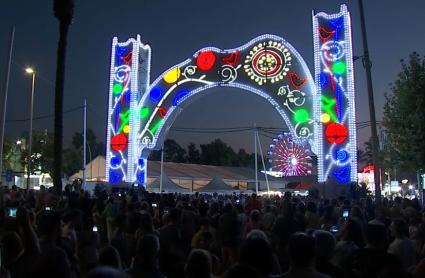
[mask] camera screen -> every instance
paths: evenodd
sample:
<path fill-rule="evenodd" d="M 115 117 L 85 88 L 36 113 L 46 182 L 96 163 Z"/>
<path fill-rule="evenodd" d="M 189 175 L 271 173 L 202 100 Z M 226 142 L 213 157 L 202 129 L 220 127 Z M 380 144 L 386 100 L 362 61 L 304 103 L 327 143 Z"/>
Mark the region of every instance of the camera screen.
<path fill-rule="evenodd" d="M 16 217 L 17 209 L 18 208 L 9 208 L 8 215 L 10 217 Z"/>

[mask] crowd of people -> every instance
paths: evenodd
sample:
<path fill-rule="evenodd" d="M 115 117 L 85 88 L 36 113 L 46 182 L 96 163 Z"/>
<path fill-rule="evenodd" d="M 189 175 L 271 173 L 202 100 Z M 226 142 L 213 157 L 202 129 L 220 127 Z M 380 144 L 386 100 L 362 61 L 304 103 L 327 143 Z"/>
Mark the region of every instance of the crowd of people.
<path fill-rule="evenodd" d="M 97 191 L 93 196 L 79 187 L 67 185 L 62 196 L 57 196 L 53 191 L 42 187 L 39 191 L 23 191 L 15 186 L 11 188 L 3 187 L 0 192 L 0 225 L 1 277 L 146 277 L 153 278 L 170 277 L 204 278 L 219 277 L 230 278 L 239 277 L 425 277 L 425 214 L 416 199 L 411 200 L 398 197 L 393 200 L 385 198 L 377 205 L 371 197 L 358 200 L 351 200 L 344 197 L 325 199 L 294 196 L 287 192 L 282 196 L 258 196 L 254 194 L 182 194 L 150 193 L 137 188 L 115 192 Z"/>

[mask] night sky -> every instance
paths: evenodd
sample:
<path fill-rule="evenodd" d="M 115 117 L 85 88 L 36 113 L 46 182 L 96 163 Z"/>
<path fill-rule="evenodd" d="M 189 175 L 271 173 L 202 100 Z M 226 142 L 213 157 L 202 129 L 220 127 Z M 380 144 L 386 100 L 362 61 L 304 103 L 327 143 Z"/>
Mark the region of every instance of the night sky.
<path fill-rule="evenodd" d="M 101 140 L 105 141 L 111 43 L 113 36 L 117 36 L 121 42 L 140 33 L 143 42 L 152 45 L 152 62 L 151 81 L 163 71 L 193 55 L 198 49 L 208 46 L 215 46 L 222 49 L 238 47 L 260 34 L 269 33 L 283 37 L 296 48 L 304 58 L 311 71 L 313 71 L 313 47 L 311 11 L 339 12 L 339 4 L 347 4 L 352 14 L 354 55 L 363 55 L 357 1 L 315 0 L 288 1 L 278 0 L 259 1 L 245 0 L 236 1 L 224 0 L 209 1 L 203 0 L 143 0 L 112 1 L 108 0 L 76 0 L 74 24 L 69 28 L 64 111 L 83 105 L 85 97 L 89 103 L 88 127 L 94 130 Z M 31 78 L 24 73 L 24 67 L 31 64 L 37 71 L 34 116 L 54 115 L 54 87 L 58 33 L 58 23 L 52 12 L 53 1 L 43 0 L 3 0 L 0 12 L 0 87 L 3 94 L 11 25 L 16 25 L 15 42 L 10 83 L 6 131 L 6 137 L 15 140 L 28 126 L 29 122 L 11 122 L 29 117 Z M 425 1 L 421 0 L 397 1 L 366 1 L 364 5 L 367 23 L 377 114 L 377 119 L 381 119 L 385 100 L 384 93 L 390 91 L 390 83 L 394 81 L 400 69 L 400 59 L 406 59 L 413 50 L 425 55 L 424 17 Z M 173 127 L 235 127 L 252 125 L 285 128 L 285 124 L 276 111 L 262 98 L 246 91 L 219 88 L 209 90 L 207 95 L 187 107 L 175 121 Z M 252 152 L 253 146 L 253 134 L 249 132 L 222 134 L 198 134 L 178 133 L 171 131 L 167 137 L 176 139 L 184 147 L 188 142 L 205 143 L 219 137 L 236 148 L 243 147 Z M 355 63 L 355 75 L 357 111 L 357 121 L 369 121 L 369 114 L 364 70 L 360 60 Z M 64 115 L 64 143 L 69 145 L 73 132 L 82 130 L 83 110 L 78 110 Z M 34 121 L 34 128 L 53 130 L 53 117 Z M 370 133 L 370 128 L 359 129 L 358 142 L 361 148 Z M 270 139 L 262 137 L 263 147 L 267 146 Z"/>

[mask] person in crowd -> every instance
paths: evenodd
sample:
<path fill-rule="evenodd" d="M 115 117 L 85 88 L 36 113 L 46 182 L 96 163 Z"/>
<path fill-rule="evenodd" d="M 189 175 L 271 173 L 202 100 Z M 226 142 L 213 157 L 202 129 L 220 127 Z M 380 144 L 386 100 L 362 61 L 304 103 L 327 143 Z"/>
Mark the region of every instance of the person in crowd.
<path fill-rule="evenodd" d="M 181 224 L 182 213 L 181 209 L 177 208 L 173 208 L 169 213 L 167 222 L 159 230 L 159 237 L 161 249 L 159 256 L 159 261 L 161 268 L 164 272 L 167 277 L 171 276 L 174 272 L 176 267 L 181 266 L 184 262 L 186 256 L 183 251 L 185 249 L 182 245 Z"/>
<path fill-rule="evenodd" d="M 336 242 L 335 238 L 331 232 L 320 230 L 316 230 L 313 234 L 316 244 L 316 269 L 320 272 L 328 275 L 334 278 L 344 277 L 344 271 L 339 267 L 335 265 L 331 262 L 331 257 L 332 259 L 334 253 Z"/>
<path fill-rule="evenodd" d="M 364 246 L 363 231 L 360 224 L 356 220 L 348 219 L 341 227 L 338 236 L 339 240 L 336 244 L 333 257 L 331 261 L 332 263 L 345 271 L 349 271 L 351 268 L 353 257 L 354 252 L 360 248 Z"/>
<path fill-rule="evenodd" d="M 391 234 L 394 238 L 393 243 L 392 241 L 388 248 L 388 253 L 392 254 L 398 257 L 402 264 L 405 270 L 407 270 L 415 266 L 416 262 L 416 247 L 415 242 L 408 238 L 409 234 L 408 233 L 408 227 L 406 223 L 403 219 L 394 219 L 390 227 Z"/>
<path fill-rule="evenodd" d="M 133 265 L 128 272 L 131 276 L 135 278 L 139 277 L 150 278 L 166 278 L 159 269 L 158 257 L 160 250 L 160 241 L 156 235 L 148 234 L 139 239 L 137 245 L 136 256 L 133 260 Z"/>
<path fill-rule="evenodd" d="M 382 273 L 388 270 L 398 271 L 402 267 L 399 259 L 395 256 L 387 253 L 388 241 L 388 232 L 386 228 L 383 224 L 368 224 L 366 228 L 366 246 L 355 251 L 353 255 L 353 262 L 352 271 L 354 275 L 367 278 L 370 277 L 378 277 Z"/>
<path fill-rule="evenodd" d="M 200 249 L 193 249 L 190 253 L 187 259 L 185 266 L 185 278 L 212 278 L 212 262 L 211 257 L 208 251 Z"/>
<path fill-rule="evenodd" d="M 37 225 L 40 238 L 40 249 L 41 253 L 36 260 L 32 274 L 35 277 L 74 277 L 77 275 L 74 271 L 72 272 L 70 260 L 67 253 L 58 243 L 60 240 L 62 234 L 61 217 L 58 212 L 50 210 L 44 210 L 39 214 L 38 225 Z"/>
<path fill-rule="evenodd" d="M 282 275 L 281 278 L 290 278 L 294 277 L 305 278 L 331 278 L 327 275 L 319 272 L 315 269 L 315 260 L 316 254 L 315 247 L 316 247 L 314 238 L 304 233 L 295 233 L 290 237 L 289 244 L 289 248 L 290 266 L 289 271 Z"/>
<path fill-rule="evenodd" d="M 310 201 L 307 203 L 305 216 L 306 228 L 308 230 L 316 230 L 320 228 L 320 218 L 317 213 L 317 207 L 315 202 L 311 201 Z"/>
<path fill-rule="evenodd" d="M 121 259 L 118 251 L 112 246 L 108 245 L 108 246 L 102 248 L 99 252 L 99 264 L 100 266 L 104 266 L 111 267 L 116 269 L 121 270 L 123 269 Z"/>

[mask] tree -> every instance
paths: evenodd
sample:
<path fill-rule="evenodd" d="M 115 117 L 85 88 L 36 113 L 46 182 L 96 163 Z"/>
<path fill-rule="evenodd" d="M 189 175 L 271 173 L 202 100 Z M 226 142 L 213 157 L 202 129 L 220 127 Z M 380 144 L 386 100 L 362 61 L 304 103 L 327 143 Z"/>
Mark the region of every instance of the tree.
<path fill-rule="evenodd" d="M 197 164 L 200 162 L 200 153 L 196 146 L 193 142 L 190 142 L 187 148 L 187 155 L 186 160 L 188 163 L 192 163 Z"/>
<path fill-rule="evenodd" d="M 87 140 L 87 158 L 89 158 L 93 159 L 100 155 L 105 155 L 105 145 L 103 142 L 99 142 L 97 141 L 97 137 L 93 130 L 91 129 L 87 129 L 87 134 L 86 132 Z M 83 143 L 84 139 L 83 132 L 75 132 L 72 138 L 72 145 L 73 145 L 75 149 L 82 149 L 83 147 Z"/>
<path fill-rule="evenodd" d="M 57 50 L 56 80 L 55 85 L 55 102 L 54 135 L 54 167 L 53 180 L 55 189 L 57 194 L 61 196 L 62 190 L 62 163 L 63 125 L 63 97 L 65 73 L 65 66 L 66 50 L 68 30 L 73 18 L 74 8 L 74 0 L 54 0 L 53 11 L 54 9 L 54 14 L 59 21 L 60 26 L 59 31 L 59 38 Z"/>
<path fill-rule="evenodd" d="M 182 163 L 185 162 L 186 150 L 179 145 L 175 140 L 171 139 L 167 139 L 164 144 L 165 151 L 164 155 L 164 159 L 167 161 Z"/>
<path fill-rule="evenodd" d="M 200 144 L 201 152 L 201 163 L 203 164 L 221 166 L 238 166 L 238 161 L 237 156 L 233 149 L 225 143 L 219 139 L 215 139 L 215 140 L 208 144 Z"/>
<path fill-rule="evenodd" d="M 63 170 L 65 175 L 69 177 L 77 172 L 82 169 L 82 160 L 83 162 L 82 155 L 82 148 L 69 147 L 64 149 L 63 155 L 64 165 Z"/>
<path fill-rule="evenodd" d="M 402 71 L 398 74 L 398 78 L 392 86 L 390 94 L 386 94 L 386 103 L 384 107 L 384 114 L 383 123 L 387 137 L 386 153 L 390 161 L 401 169 L 412 174 L 419 168 L 425 166 L 425 87 L 425 58 L 415 53 L 411 54 L 408 62 L 401 61 Z"/>
<path fill-rule="evenodd" d="M 164 143 L 164 161 L 171 162 L 176 162 L 181 163 L 185 162 L 186 158 L 186 150 L 179 145 L 175 140 L 171 139 L 166 139 Z M 156 161 L 160 161 L 161 159 L 161 154 L 162 150 L 151 151 L 149 158 L 149 160 Z"/>
<path fill-rule="evenodd" d="M 32 165 L 31 170 L 31 174 L 44 173 L 48 173 L 52 176 L 54 167 L 53 158 L 53 135 L 45 130 L 34 130 L 32 136 L 32 148 L 31 159 Z M 26 148 L 21 151 L 21 162 L 25 169 L 27 169 L 28 148 Z M 28 143 L 29 135 L 26 131 L 22 136 L 26 140 L 24 141 Z"/>

